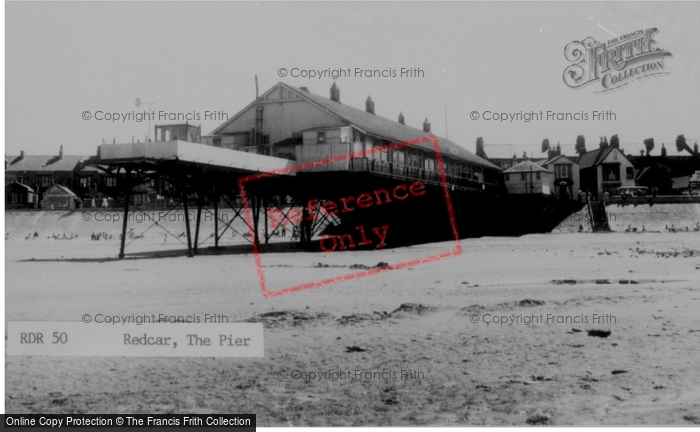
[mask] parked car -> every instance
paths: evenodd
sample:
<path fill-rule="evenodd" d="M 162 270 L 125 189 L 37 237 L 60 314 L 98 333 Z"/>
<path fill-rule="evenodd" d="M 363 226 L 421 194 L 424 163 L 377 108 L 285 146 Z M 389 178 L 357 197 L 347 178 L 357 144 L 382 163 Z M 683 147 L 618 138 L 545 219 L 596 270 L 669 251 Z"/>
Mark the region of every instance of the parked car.
<path fill-rule="evenodd" d="M 621 187 L 616 190 L 615 193 L 616 196 L 633 197 L 643 197 L 647 195 L 649 191 L 649 187 L 639 186 L 624 186 L 626 187 Z"/>

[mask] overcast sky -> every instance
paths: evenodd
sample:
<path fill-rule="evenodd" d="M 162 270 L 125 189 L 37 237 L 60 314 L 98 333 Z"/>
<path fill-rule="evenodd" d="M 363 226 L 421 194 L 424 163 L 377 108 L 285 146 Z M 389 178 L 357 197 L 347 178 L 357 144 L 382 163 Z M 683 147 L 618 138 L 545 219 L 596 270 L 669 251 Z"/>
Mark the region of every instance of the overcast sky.
<path fill-rule="evenodd" d="M 627 153 L 638 153 L 645 138 L 654 137 L 658 149 L 663 141 L 674 155 L 677 134 L 700 140 L 700 2 L 633 2 L 369 3 L 314 3 L 66 2 L 7 2 L 6 11 L 6 154 L 56 154 L 62 143 L 66 154 L 95 154 L 97 145 L 104 141 L 130 142 L 133 136 L 142 140 L 148 132 L 147 123 L 82 120 L 83 111 L 128 112 L 144 110 L 135 106 L 135 98 L 156 102 L 152 110 L 180 113 L 226 112 L 231 117 L 255 98 L 254 75 L 258 75 L 261 94 L 280 80 L 328 97 L 332 79 L 279 78 L 278 69 L 381 69 L 419 68 L 425 72 L 423 78 L 338 78 L 342 102 L 362 109 L 368 94 L 373 97 L 376 113 L 394 120 L 402 110 L 407 123 L 420 128 L 425 117 L 430 120 L 434 133 L 448 137 L 474 152 L 476 138 L 483 136 L 488 156 L 502 157 L 525 151 L 539 156 L 542 139 L 561 143 L 565 153 L 572 154 L 576 135 L 585 134 L 588 149 L 596 148 L 600 136 L 618 134 Z M 670 74 L 641 80 L 613 93 L 601 94 L 599 83 L 575 90 L 566 86 L 561 78 L 568 63 L 564 57 L 565 44 L 591 36 L 601 42 L 651 26 L 657 28 L 656 45 L 673 53 L 664 60 Z M 615 121 L 546 121 L 502 123 L 470 119 L 470 112 L 487 110 L 499 112 L 541 111 L 572 112 L 613 111 Z M 206 135 L 222 122 L 201 120 Z"/>

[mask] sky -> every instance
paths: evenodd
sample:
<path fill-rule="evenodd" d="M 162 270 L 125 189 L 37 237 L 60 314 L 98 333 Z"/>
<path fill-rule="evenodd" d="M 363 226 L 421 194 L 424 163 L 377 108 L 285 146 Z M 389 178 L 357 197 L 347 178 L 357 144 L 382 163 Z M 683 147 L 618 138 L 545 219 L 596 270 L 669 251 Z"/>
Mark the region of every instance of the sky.
<path fill-rule="evenodd" d="M 395 120 L 402 111 L 408 124 L 419 128 L 427 117 L 434 131 L 474 152 L 476 138 L 483 137 L 489 157 L 507 157 L 525 152 L 538 158 L 542 139 L 561 144 L 564 154 L 573 154 L 576 135 L 585 135 L 588 149 L 597 148 L 599 137 L 617 134 L 626 153 L 640 153 L 645 138 L 654 138 L 658 149 L 665 143 L 670 155 L 676 154 L 675 137 L 683 133 L 691 145 L 700 140 L 700 3 L 696 2 L 309 2 L 118 2 L 7 2 L 6 7 L 6 154 L 55 155 L 63 144 L 65 154 L 92 155 L 100 143 L 142 141 L 149 131 L 148 122 L 96 120 L 96 112 L 113 113 L 142 112 L 147 106 L 136 107 L 135 98 L 153 102 L 152 111 L 198 115 L 205 135 L 223 122 L 203 119 L 205 111 L 221 111 L 231 117 L 255 98 L 255 75 L 262 93 L 281 81 L 328 97 L 333 78 L 279 77 L 279 69 L 319 70 L 357 68 L 375 70 L 418 68 L 424 72 L 420 78 L 344 77 L 336 79 L 343 103 L 363 109 L 365 99 L 371 95 L 377 114 Z M 656 45 L 672 53 L 664 60 L 668 74 L 640 80 L 614 92 L 602 93 L 599 83 L 573 90 L 564 84 L 562 76 L 569 63 L 564 56 L 564 47 L 570 42 L 590 37 L 602 42 L 627 33 L 656 26 Z M 485 111 L 510 113 L 533 112 L 589 113 L 589 120 L 496 121 L 483 119 Z M 612 120 L 590 120 L 593 111 L 615 113 Z M 477 121 L 469 117 L 474 110 L 480 115 Z M 176 122 L 164 120 L 151 123 L 164 124 Z M 82 119 L 86 110 L 92 118 Z"/>

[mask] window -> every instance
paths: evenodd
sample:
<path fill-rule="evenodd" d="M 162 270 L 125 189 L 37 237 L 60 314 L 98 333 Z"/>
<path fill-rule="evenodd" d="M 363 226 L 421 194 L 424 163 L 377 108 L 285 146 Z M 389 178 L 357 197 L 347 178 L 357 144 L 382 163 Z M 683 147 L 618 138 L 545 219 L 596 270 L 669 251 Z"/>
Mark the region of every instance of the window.
<path fill-rule="evenodd" d="M 46 188 L 52 186 L 52 176 L 48 175 L 43 175 L 39 176 L 39 182 L 40 186 Z"/>
<path fill-rule="evenodd" d="M 317 135 L 317 143 L 320 144 L 325 144 L 326 141 L 325 132 L 318 132 Z"/>
<path fill-rule="evenodd" d="M 505 174 L 505 181 L 510 181 L 510 179 L 509 174 Z"/>
<path fill-rule="evenodd" d="M 632 180 L 634 177 L 634 168 L 632 167 L 626 167 L 626 179 L 628 180 Z"/>
<path fill-rule="evenodd" d="M 213 146 L 217 147 L 221 147 L 221 138 L 214 138 L 213 141 Z"/>
<path fill-rule="evenodd" d="M 526 179 L 526 175 L 523 171 L 521 174 L 521 181 L 525 181 Z"/>
<path fill-rule="evenodd" d="M 555 168 L 556 174 L 556 178 L 569 178 L 571 177 L 570 172 L 570 166 L 568 165 L 556 165 Z"/>
<path fill-rule="evenodd" d="M 105 179 L 105 183 L 106 187 L 116 187 L 117 179 L 114 177 L 108 177 Z"/>
<path fill-rule="evenodd" d="M 620 181 L 620 164 L 603 164 L 602 167 L 603 181 Z"/>
<path fill-rule="evenodd" d="M 541 178 L 541 174 L 540 172 L 536 172 L 536 180 L 540 180 Z"/>
<path fill-rule="evenodd" d="M 88 176 L 82 176 L 84 177 L 80 177 L 80 187 L 83 188 L 89 188 L 91 183 L 91 178 Z"/>

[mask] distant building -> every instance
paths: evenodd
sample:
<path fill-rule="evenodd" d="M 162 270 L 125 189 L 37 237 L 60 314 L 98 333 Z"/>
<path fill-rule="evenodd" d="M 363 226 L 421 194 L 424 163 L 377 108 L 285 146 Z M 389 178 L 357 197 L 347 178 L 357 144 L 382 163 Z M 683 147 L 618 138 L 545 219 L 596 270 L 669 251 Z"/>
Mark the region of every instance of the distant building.
<path fill-rule="evenodd" d="M 675 156 L 648 156 L 628 156 L 628 158 L 635 168 L 635 181 L 636 185 L 649 187 L 654 193 L 662 195 L 678 194 L 690 187 L 691 178 L 696 172 L 700 170 L 700 157 L 696 156 L 677 155 Z"/>
<path fill-rule="evenodd" d="M 506 189 L 509 194 L 532 194 L 551 195 L 551 186 L 553 179 L 553 173 L 541 166 L 529 160 L 524 160 L 503 172 Z"/>
<path fill-rule="evenodd" d="M 15 182 L 28 186 L 37 194 L 38 204 L 43 202 L 45 192 L 54 185 L 62 185 L 69 189 L 82 199 L 99 198 L 103 196 L 116 196 L 120 193 L 117 187 L 117 178 L 110 175 L 101 167 L 85 165 L 92 156 L 73 156 L 64 154 L 62 145 L 57 156 L 43 155 L 39 156 L 27 155 L 22 150 L 19 156 L 5 156 L 5 185 L 7 186 Z"/>
<path fill-rule="evenodd" d="M 553 173 L 551 188 L 553 196 L 560 199 L 577 200 L 580 188 L 580 176 L 579 165 L 576 158 L 571 158 L 564 155 L 558 155 L 540 165 Z"/>
<path fill-rule="evenodd" d="M 77 195 L 66 187 L 58 184 L 56 184 L 46 190 L 42 202 L 43 209 L 60 210 L 71 210 L 76 208 Z"/>
<path fill-rule="evenodd" d="M 6 186 L 5 192 L 6 196 L 6 209 L 27 208 L 34 208 L 38 207 L 38 197 L 35 191 L 30 187 L 16 181 Z"/>
<path fill-rule="evenodd" d="M 578 161 L 580 172 L 580 189 L 584 192 L 590 192 L 594 199 L 602 199 L 604 192 L 614 193 L 617 188 L 625 186 L 635 186 L 635 170 L 633 165 L 621 150 L 612 146 L 590 151 L 580 156 Z"/>

